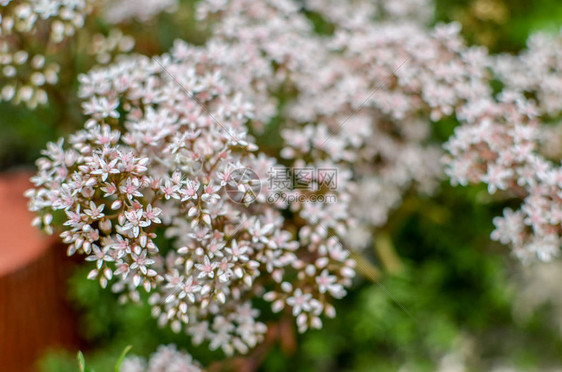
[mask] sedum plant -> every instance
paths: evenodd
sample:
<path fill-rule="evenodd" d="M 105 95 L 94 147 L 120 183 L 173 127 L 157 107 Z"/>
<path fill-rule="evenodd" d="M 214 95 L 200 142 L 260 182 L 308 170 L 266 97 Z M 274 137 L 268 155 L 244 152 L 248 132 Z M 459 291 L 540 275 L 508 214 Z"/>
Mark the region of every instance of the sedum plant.
<path fill-rule="evenodd" d="M 549 261 L 560 249 L 561 182 L 558 153 L 542 153 L 539 146 L 552 131 L 540 123 L 558 114 L 555 99 L 560 60 L 544 38 L 534 37 L 529 46 L 550 62 L 536 66 L 532 51 L 516 56 L 491 57 L 484 48 L 466 46 L 456 23 L 427 26 L 426 1 L 366 2 L 267 0 L 202 0 L 197 7 L 198 20 L 209 25 L 211 34 L 204 46 L 194 46 L 178 39 L 168 53 L 153 58 L 141 55 L 124 55 L 110 62 L 120 35 L 99 40 L 98 62 L 106 64 L 78 77 L 84 122 L 83 128 L 67 138 L 49 144 L 37 162 L 38 172 L 29 191 L 30 209 L 38 214 L 35 224 L 50 233 L 58 232 L 70 254 L 83 254 L 93 267 L 87 277 L 118 293 L 122 301 L 145 301 L 142 291 L 148 292 L 148 302 L 160 324 L 187 333 L 195 344 L 206 342 L 211 349 L 222 349 L 226 354 L 245 353 L 264 340 L 267 330 L 255 303 L 264 298 L 275 312 L 285 311 L 294 317 L 299 331 L 322 327 L 323 316 L 335 317 L 334 301 L 345 296 L 357 269 L 378 273 L 359 252 L 373 241 L 373 232 L 385 225 L 391 213 L 413 189 L 430 195 L 445 176 L 454 184 L 486 183 L 491 194 L 500 191 L 523 200 L 520 211 L 505 210 L 504 217 L 495 218 L 492 238 L 511 245 L 516 256 L 527 262 L 534 257 Z M 444 147 L 434 140 L 433 128 L 442 120 L 454 118 L 460 124 Z M 524 76 L 530 65 L 555 81 L 545 86 Z M 311 14 L 320 18 L 329 31 L 318 33 Z M 494 78 L 504 84 L 499 93 L 491 89 Z M 262 139 L 276 131 L 275 145 Z"/>
<path fill-rule="evenodd" d="M 84 113 L 89 116 L 84 129 L 71 136 L 66 147 L 63 140 L 50 145 L 38 162 L 39 172 L 32 180 L 36 187 L 28 192 L 31 209 L 39 213 L 36 223 L 51 232 L 54 219 L 64 219 L 61 238 L 68 246 L 68 254 L 83 254 L 96 265 L 87 277 L 99 280 L 104 287 L 113 279 L 112 289 L 135 301 L 140 301 L 139 288 L 150 292 L 154 315 L 177 331 L 185 329 L 197 344 L 208 340 L 212 349 L 221 348 L 229 355 L 235 350 L 245 352 L 261 340 L 266 329 L 251 303 L 252 297 L 266 295 L 276 311 L 289 306 L 301 330 L 321 326 L 320 314 L 335 315 L 330 299 L 342 297 L 354 274 L 354 261 L 349 258 L 349 252 L 332 236 L 317 236 L 305 244 L 294 240 L 299 221 L 282 218 L 282 204 L 268 202 L 268 185 L 250 202 L 229 195 L 228 191 L 250 192 L 252 179 L 237 178 L 235 171 L 251 169 L 258 183 L 277 162 L 260 152 L 247 132 L 247 121 L 252 115 L 252 106 L 241 99 L 213 67 L 212 56 L 204 49 L 189 47 L 180 55 L 165 55 L 155 60 L 136 55 L 108 68 L 95 70 L 80 77 Z M 156 241 L 159 234 L 174 243 L 167 251 L 160 249 Z"/>
<path fill-rule="evenodd" d="M 502 217 L 493 218 L 496 229 L 492 232 L 491 238 L 511 246 L 514 254 L 525 263 L 537 259 L 548 262 L 559 253 L 562 242 L 562 185 L 560 116 L 562 112 L 559 97 L 562 87 L 562 59 L 559 46 L 561 42 L 561 36 L 538 33 L 529 37 L 528 48 L 518 56 L 502 55 L 490 61 L 492 69 L 504 86 L 503 91 L 496 96 L 485 96 L 475 100 L 457 115 L 462 122 L 445 146 L 448 153 L 446 160 L 447 173 L 454 184 L 485 183 L 490 193 L 503 192 L 522 201 L 520 208 L 515 211 L 509 207 L 505 209 Z"/>

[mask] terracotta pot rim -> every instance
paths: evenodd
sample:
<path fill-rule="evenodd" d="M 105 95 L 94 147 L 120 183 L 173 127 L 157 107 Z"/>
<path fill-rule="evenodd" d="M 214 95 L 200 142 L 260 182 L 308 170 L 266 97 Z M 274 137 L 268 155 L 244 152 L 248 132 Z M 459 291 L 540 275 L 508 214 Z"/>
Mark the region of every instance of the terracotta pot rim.
<path fill-rule="evenodd" d="M 35 261 L 44 254 L 55 239 L 44 234 L 30 224 L 35 215 L 27 209 L 27 198 L 22 194 L 33 185 L 28 179 L 34 174 L 30 169 L 17 169 L 0 173 L 0 277 L 17 271 Z"/>

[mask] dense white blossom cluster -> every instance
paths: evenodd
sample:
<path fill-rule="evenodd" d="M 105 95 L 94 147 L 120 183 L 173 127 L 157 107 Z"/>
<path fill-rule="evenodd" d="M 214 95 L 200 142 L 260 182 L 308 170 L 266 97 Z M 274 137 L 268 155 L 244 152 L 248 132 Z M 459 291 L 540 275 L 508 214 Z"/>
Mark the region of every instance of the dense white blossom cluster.
<path fill-rule="evenodd" d="M 47 94 L 44 87 L 48 84 L 52 85 L 58 82 L 59 64 L 47 62 L 46 55 L 55 52 L 58 45 L 82 27 L 86 16 L 92 9 L 93 0 L 18 1 L 2 0 L 0 4 L 1 9 L 0 18 L 0 82 L 2 83 L 1 100 L 23 103 L 32 108 L 47 102 Z"/>
<path fill-rule="evenodd" d="M 352 171 L 341 173 L 337 190 L 339 210 L 343 212 L 340 226 L 347 226 L 353 216 L 367 228 L 385 224 L 390 210 L 399 205 L 402 196 L 413 184 L 425 192 L 431 192 L 440 180 L 442 172 L 439 160 L 442 154 L 438 145 L 430 143 L 431 121 L 453 114 L 454 110 L 477 97 L 490 93 L 485 79 L 488 60 L 484 50 L 465 46 L 460 36 L 458 24 L 442 25 L 430 30 L 421 23 L 399 21 L 416 12 L 417 2 L 401 2 L 391 10 L 386 3 L 352 2 L 309 1 L 305 3 L 309 10 L 317 12 L 337 26 L 333 35 L 315 34 L 313 24 L 292 1 L 257 1 L 237 0 L 228 2 L 204 1 L 199 9 L 201 18 L 220 17 L 212 39 L 221 41 L 223 54 L 231 54 L 233 58 L 227 58 L 229 70 L 236 71 L 235 85 L 265 109 L 259 120 L 271 118 L 276 102 L 271 93 L 283 88 L 291 93 L 291 99 L 281 108 L 282 134 L 284 141 L 283 158 L 295 160 L 294 167 L 337 168 Z M 333 206 L 324 203 L 316 207 L 328 220 L 333 219 Z M 340 20 L 337 14 L 346 14 Z"/>
<path fill-rule="evenodd" d="M 224 50 L 220 58 L 229 63 L 220 67 L 227 71 L 229 80 L 258 106 L 254 128 L 260 129 L 259 123 L 270 120 L 274 115 L 280 115 L 285 125 L 289 117 L 277 109 L 278 103 L 274 95 L 281 90 L 295 89 L 301 79 L 311 79 L 320 63 L 328 59 L 329 50 L 325 46 L 325 39 L 314 33 L 313 26 L 294 1 L 259 1 L 237 0 L 228 2 L 214 1 L 201 2 L 198 12 L 200 19 L 208 19 L 215 15 L 220 20 L 214 29 L 211 47 Z M 294 201 L 290 206 L 290 211 L 296 215 L 295 219 L 304 221 L 305 225 L 299 232 L 299 241 L 309 249 L 331 257 L 341 262 L 348 262 L 344 277 L 349 278 L 341 282 L 327 271 L 324 260 L 316 261 L 316 266 L 301 267 L 298 280 L 282 289 L 287 293 L 271 292 L 264 297 L 273 302 L 276 310 L 281 308 L 285 300 L 292 301 L 289 297 L 291 292 L 298 288 L 320 285 L 320 298 L 327 294 L 338 298 L 344 295 L 343 287 L 348 285 L 353 273 L 347 251 L 341 243 L 351 223 L 349 211 L 350 196 L 349 192 L 351 172 L 346 168 L 339 168 L 338 163 L 326 158 L 293 159 L 292 169 L 336 170 L 331 187 L 326 184 L 327 173 L 308 174 L 306 179 L 297 180 L 303 187 L 282 191 L 285 197 Z M 300 330 L 304 330 L 308 326 L 303 315 L 297 319 Z M 320 327 L 320 321 L 317 317 L 311 324 L 315 327 Z M 301 300 L 314 298 L 305 292 Z M 310 309 L 314 312 L 322 311 L 306 305 L 305 310 Z M 333 315 L 333 308 L 329 308 L 329 313 Z"/>
<path fill-rule="evenodd" d="M 163 56 L 158 60 L 134 55 L 104 69 L 95 69 L 80 78 L 84 112 L 89 118 L 84 129 L 71 136 L 66 147 L 62 141 L 51 143 L 38 163 L 39 173 L 33 178 L 36 188 L 28 192 L 31 209 L 43 216 L 35 221 L 51 232 L 54 212 L 63 211 L 65 231 L 61 235 L 69 254 L 80 253 L 97 266 L 88 276 L 105 286 L 114 278 L 113 290 L 138 301 L 140 287 L 153 294 L 150 299 L 154 315 L 177 331 L 184 327 L 196 343 L 209 341 L 212 349 L 221 348 L 229 354 L 236 350 L 243 352 L 256 345 L 266 329 L 251 304 L 252 298 L 269 290 L 266 298 L 272 301 L 275 311 L 288 307 L 296 318 L 300 330 L 321 326 L 320 314 L 335 315 L 329 299 L 342 297 L 354 274 L 349 252 L 326 230 L 309 233 L 306 227 L 282 217 L 279 208 L 287 205 L 282 201 L 267 203 L 271 191 L 266 184 L 253 203 L 241 204 L 227 194 L 228 187 L 243 191 L 251 189 L 250 180 L 234 184 L 232 173 L 240 169 L 252 169 L 262 181 L 267 179 L 267 172 L 277 165 L 276 161 L 261 154 L 247 133 L 246 123 L 252 115 L 252 106 L 235 93 L 214 66 L 213 57 L 207 50 L 183 45 L 181 52 Z M 158 247 L 157 233 L 174 244 L 170 247 Z M 294 232 L 309 236 L 309 241 L 294 241 Z M 313 210 L 311 206 L 308 211 L 312 220 Z"/>
<path fill-rule="evenodd" d="M 560 132 L 554 125 L 545 130 L 538 120 L 559 115 L 560 51 L 550 46 L 560 40 L 537 35 L 529 43 L 530 51 L 518 56 L 490 57 L 484 49 L 465 46 L 457 23 L 429 26 L 426 0 L 336 2 L 332 0 L 202 0 L 197 7 L 198 20 L 211 24 L 211 37 L 203 48 L 177 40 L 169 53 L 154 59 L 139 55 L 114 57 L 131 49 L 134 41 L 118 32 L 96 37 L 91 52 L 100 64 L 118 61 L 79 77 L 83 111 L 88 118 L 82 131 L 49 146 L 37 163 L 39 171 L 29 192 L 30 208 L 39 214 L 36 224 L 53 233 L 55 223 L 65 226 L 61 236 L 70 254 L 81 253 L 96 264 L 89 277 L 121 294 L 123 300 L 140 301 L 140 287 L 151 293 L 149 301 L 160 323 L 188 333 L 196 344 L 208 342 L 211 349 L 222 349 L 225 353 L 246 352 L 262 340 L 266 328 L 252 302 L 257 297 L 271 302 L 274 312 L 285 310 L 293 315 L 300 331 L 322 327 L 321 315 L 335 316 L 332 300 L 344 297 L 355 272 L 350 249 L 365 246 L 375 228 L 386 224 L 389 215 L 411 188 L 430 194 L 442 179 L 442 147 L 432 141 L 432 123 L 454 115 L 461 123 L 446 146 L 446 172 L 454 184 L 486 183 L 491 194 L 501 190 L 524 199 L 519 211 L 508 210 L 495 220 L 494 239 L 513 246 L 515 254 L 525 261 L 535 255 L 545 261 L 559 252 L 562 217 L 562 174 L 560 168 Z M 144 21 L 154 9 L 166 8 L 176 2 L 143 1 L 144 7 L 120 1 L 110 13 L 118 23 L 127 15 Z M 259 134 L 274 117 L 280 126 L 280 139 L 276 149 L 259 149 L 251 132 Z M 317 33 L 310 12 L 322 16 L 334 32 Z M 272 173 L 286 174 L 300 185 L 276 187 Z M 495 98 L 489 85 L 494 73 L 505 85 L 504 91 Z M 251 170 L 256 177 L 238 178 L 240 171 Z M 254 195 L 257 182 L 261 192 Z M 232 192 L 244 194 L 240 200 Z"/>
<path fill-rule="evenodd" d="M 212 0 L 201 2 L 197 9 L 197 16 L 202 21 L 209 22 L 213 21 L 213 34 L 208 43 L 209 49 L 219 56 L 221 67 L 228 79 L 255 107 L 254 127 L 259 129 L 262 125 L 278 114 L 279 103 L 276 94 L 311 66 L 311 56 L 321 56 L 325 49 L 318 37 L 314 34 L 312 26 L 293 0 L 266 1 L 237 0 L 228 2 Z"/>
<path fill-rule="evenodd" d="M 316 68 L 317 74 L 302 77 L 299 81 L 299 97 L 289 109 L 289 116 L 299 127 L 283 132 L 287 147 L 282 155 L 292 157 L 295 151 L 301 157 L 311 154 L 316 159 L 328 158 L 335 162 L 344 162 L 351 165 L 359 188 L 352 192 L 355 203 L 352 209 L 358 218 L 371 226 L 379 226 L 385 223 L 390 210 L 399 204 L 402 195 L 415 183 L 423 192 L 432 192 L 441 177 L 440 148 L 428 140 L 431 133 L 431 121 L 453 113 L 455 109 L 479 94 L 485 94 L 488 88 L 481 82 L 487 55 L 480 50 L 466 48 L 459 37 L 457 25 L 440 26 L 431 32 L 413 25 L 381 24 L 370 27 L 338 32 L 329 42 L 335 55 L 320 63 Z"/>
<path fill-rule="evenodd" d="M 529 37 L 526 50 L 522 51 L 520 55 L 501 55 L 494 60 L 491 65 L 498 78 L 507 88 L 532 94 L 536 101 L 540 115 L 547 115 L 556 118 L 562 111 L 562 102 L 560 98 L 562 94 L 562 31 L 554 35 L 542 32 L 536 33 Z"/>
<path fill-rule="evenodd" d="M 501 56 L 493 65 L 497 76 L 504 85 L 504 90 L 495 98 L 488 96 L 475 101 L 456 114 L 462 123 L 445 146 L 449 154 L 446 159 L 447 171 L 453 183 L 463 184 L 483 182 L 488 185 L 488 191 L 492 194 L 499 190 L 522 200 L 520 210 L 505 209 L 503 217 L 494 218 L 495 229 L 492 238 L 512 247 L 514 254 L 525 262 L 535 258 L 546 261 L 559 254 L 562 241 L 562 177 L 559 115 L 561 111 L 560 98 L 562 91 L 562 57 L 559 48 L 561 38 L 537 33 L 529 39 L 529 49 L 518 56 Z"/>
<path fill-rule="evenodd" d="M 177 350 L 176 345 L 160 345 L 156 352 L 151 355 L 148 361 L 143 358 L 134 356 L 125 358 L 121 365 L 120 372 L 198 372 L 202 371 L 198 363 L 187 353 Z"/>
<path fill-rule="evenodd" d="M 559 115 L 561 76 L 560 38 L 538 33 L 530 38 L 529 49 L 518 56 L 491 57 L 481 48 L 464 46 L 457 23 L 429 28 L 423 25 L 428 17 L 419 10 L 427 6 L 422 2 L 402 1 L 393 3 L 357 2 L 306 1 L 305 6 L 334 24 L 334 34 L 320 35 L 313 31 L 313 26 L 293 2 L 252 2 L 240 0 L 230 2 L 214 1 L 203 2 L 203 15 L 220 14 L 215 37 L 227 41 L 230 51 L 242 50 L 253 57 L 235 71 L 249 70 L 252 83 L 239 81 L 241 86 L 249 88 L 245 93 L 264 102 L 283 83 L 293 97 L 282 109 L 283 158 L 294 159 L 297 167 L 338 167 L 352 172 L 343 176 L 337 191 L 339 208 L 343 213 L 342 226 L 354 225 L 351 217 L 360 222 L 359 229 L 352 229 L 354 245 L 360 246 L 368 240 L 369 234 L 357 234 L 385 223 L 390 210 L 400 204 L 402 195 L 414 185 L 423 192 L 432 192 L 441 177 L 440 148 L 429 141 L 432 122 L 454 114 L 464 124 L 445 147 L 452 157 L 446 159 L 447 173 L 454 183 L 487 182 L 490 192 L 507 189 L 524 199 L 521 215 L 508 222 L 498 217 L 493 238 L 512 245 L 517 256 L 524 260 L 534 255 L 547 259 L 556 254 L 560 246 L 560 197 L 559 170 L 561 134 L 559 125 L 538 126 L 537 119 Z M 499 101 L 492 97 L 491 72 L 505 85 L 505 91 Z M 318 215 L 333 215 L 331 205 L 321 204 Z M 532 94 L 537 101 L 514 96 L 515 92 Z M 229 65 L 234 67 L 240 59 L 232 58 Z M 498 146 L 498 135 L 508 139 Z M 488 146 L 495 155 L 485 154 Z M 500 225 L 516 230 L 503 231 Z M 464 133 L 479 130 L 470 137 Z M 529 217 L 531 211 L 542 216 Z M 513 135 L 513 128 L 522 133 Z M 260 67 L 252 70 L 249 65 Z"/>
<path fill-rule="evenodd" d="M 319 14 L 326 20 L 342 28 L 351 29 L 368 24 L 373 24 L 373 20 L 399 22 L 405 21 L 409 23 L 429 23 L 432 19 L 434 8 L 433 2 L 428 0 L 398 0 L 394 1 L 374 0 L 353 0 L 344 2 L 335 0 L 305 0 L 305 8 Z"/>
<path fill-rule="evenodd" d="M 124 0 L 118 1 L 96 0 L 0 0 L 0 100 L 26 104 L 30 109 L 48 102 L 47 85 L 57 85 L 61 68 L 59 55 L 65 50 L 65 42 L 72 37 L 84 26 L 87 17 L 100 8 L 105 8 L 104 19 L 111 23 L 123 22 L 133 18 L 145 21 L 164 9 L 172 10 L 175 6 L 178 0 L 152 0 L 138 1 Z M 93 36 L 90 53 L 96 55 L 98 63 L 108 63 L 112 52 L 129 52 L 135 44 L 130 36 L 123 36 L 115 28 L 106 39 L 101 35 Z"/>

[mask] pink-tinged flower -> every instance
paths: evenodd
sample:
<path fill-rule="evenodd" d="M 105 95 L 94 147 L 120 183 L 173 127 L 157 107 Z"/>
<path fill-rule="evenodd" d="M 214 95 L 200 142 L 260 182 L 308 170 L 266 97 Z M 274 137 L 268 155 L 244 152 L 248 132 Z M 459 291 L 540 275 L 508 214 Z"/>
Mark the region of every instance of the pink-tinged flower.
<path fill-rule="evenodd" d="M 288 305 L 292 307 L 292 312 L 293 316 L 299 315 L 302 311 L 307 312 L 311 311 L 312 307 L 310 302 L 312 299 L 312 295 L 309 293 L 303 293 L 301 289 L 297 288 L 291 297 L 288 297 L 286 301 Z"/>
<path fill-rule="evenodd" d="M 320 293 L 324 293 L 328 292 L 339 294 L 343 289 L 343 287 L 337 283 L 337 277 L 330 275 L 327 270 L 323 270 L 320 275 L 316 277 L 316 283 L 318 284 Z"/>
<path fill-rule="evenodd" d="M 154 223 L 160 224 L 162 222 L 160 218 L 157 217 L 163 212 L 160 208 L 153 208 L 152 204 L 149 204 L 146 208 L 145 212 L 144 213 L 144 218 L 148 221 Z"/>
<path fill-rule="evenodd" d="M 139 191 L 140 186 L 140 182 L 138 178 L 127 178 L 125 182 L 121 184 L 119 188 L 122 194 L 123 193 L 130 200 L 131 200 L 135 197 L 141 197 L 144 195 Z"/>
<path fill-rule="evenodd" d="M 99 159 L 99 168 L 92 171 L 91 170 L 91 174 L 100 175 L 101 175 L 102 181 L 106 181 L 109 175 L 112 174 L 116 174 L 120 173 L 119 169 L 117 167 L 118 158 L 112 160 L 108 163 L 104 160 L 103 159 Z"/>
<path fill-rule="evenodd" d="M 199 189 L 200 185 L 199 181 L 194 181 L 187 179 L 184 184 L 184 188 L 180 189 L 179 192 L 182 196 L 181 200 L 186 201 L 191 199 L 195 199 L 199 198 L 197 193 Z"/>
<path fill-rule="evenodd" d="M 84 213 L 94 220 L 99 219 L 105 216 L 102 212 L 104 209 L 105 205 L 96 206 L 96 204 L 92 201 L 90 201 L 89 205 L 89 209 L 85 209 Z"/>
<path fill-rule="evenodd" d="M 125 215 L 126 221 L 123 227 L 124 231 L 132 231 L 132 235 L 136 238 L 139 236 L 141 227 L 146 227 L 150 225 L 150 221 L 142 220 L 143 216 L 143 209 L 137 209 L 135 210 L 129 210 L 124 212 L 124 217 Z"/>
<path fill-rule="evenodd" d="M 78 205 L 75 212 L 69 211 L 65 211 L 67 215 L 68 219 L 64 224 L 64 225 L 69 226 L 72 228 L 81 228 L 83 224 L 82 220 L 86 217 L 80 212 L 80 205 Z"/>
<path fill-rule="evenodd" d="M 166 180 L 164 184 L 160 188 L 163 194 L 165 199 L 168 200 L 171 198 L 177 199 L 181 199 L 178 190 L 179 192 L 180 186 L 176 184 L 172 184 L 171 180 Z"/>
<path fill-rule="evenodd" d="M 269 233 L 273 231 L 275 225 L 271 224 L 267 224 L 262 227 L 260 219 L 255 221 L 255 222 L 248 230 L 252 238 L 252 242 L 257 243 L 257 242 L 268 243 L 269 241 L 268 237 Z"/>
<path fill-rule="evenodd" d="M 145 250 L 140 253 L 140 255 L 133 254 L 132 256 L 134 262 L 130 265 L 130 269 L 133 270 L 139 270 L 143 273 L 142 274 L 146 275 L 148 271 L 148 266 L 152 265 L 154 262 L 154 260 L 147 258 L 147 251 Z"/>
<path fill-rule="evenodd" d="M 208 203 L 221 199 L 217 192 L 221 189 L 221 186 L 214 186 L 210 184 L 203 187 L 204 192 L 202 196 L 201 197 L 202 200 Z"/>
<path fill-rule="evenodd" d="M 215 271 L 214 273 L 216 266 L 217 268 L 217 263 L 215 262 L 211 262 L 208 256 L 206 256 L 205 255 L 203 264 L 195 264 L 195 266 L 200 272 L 197 278 L 200 279 L 205 277 L 212 278 L 214 277 Z"/>
<path fill-rule="evenodd" d="M 191 276 L 189 276 L 185 282 L 181 285 L 181 289 L 178 295 L 179 300 L 185 297 L 186 297 L 193 303 L 195 303 L 196 299 L 195 298 L 195 294 L 199 292 L 201 290 L 201 286 L 196 284 L 195 279 Z"/>
<path fill-rule="evenodd" d="M 230 247 L 225 248 L 225 250 L 231 257 L 234 262 L 240 261 L 244 262 L 249 260 L 249 257 L 244 254 L 248 251 L 248 247 L 245 245 L 241 245 L 239 246 L 237 241 L 233 240 L 231 243 Z"/>
<path fill-rule="evenodd" d="M 118 101 L 114 99 L 108 99 L 105 97 L 101 97 L 99 98 L 94 96 L 90 100 L 83 103 L 82 106 L 85 114 L 90 115 L 97 118 L 108 118 L 106 117 L 118 118 L 120 113 L 116 110 L 119 105 Z"/>

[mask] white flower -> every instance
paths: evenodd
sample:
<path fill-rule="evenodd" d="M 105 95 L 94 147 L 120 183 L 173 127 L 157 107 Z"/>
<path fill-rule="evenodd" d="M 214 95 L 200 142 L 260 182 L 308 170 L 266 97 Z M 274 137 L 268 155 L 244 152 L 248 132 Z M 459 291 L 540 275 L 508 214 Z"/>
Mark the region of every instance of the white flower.
<path fill-rule="evenodd" d="M 307 312 L 311 311 L 312 307 L 310 303 L 312 296 L 310 293 L 303 293 L 301 289 L 297 288 L 293 293 L 294 296 L 288 297 L 286 301 L 288 305 L 292 307 L 292 312 L 294 316 L 298 315 L 303 311 Z"/>

